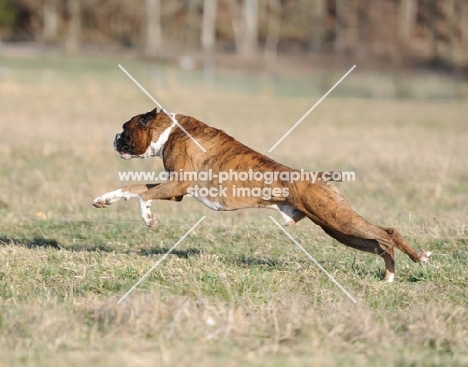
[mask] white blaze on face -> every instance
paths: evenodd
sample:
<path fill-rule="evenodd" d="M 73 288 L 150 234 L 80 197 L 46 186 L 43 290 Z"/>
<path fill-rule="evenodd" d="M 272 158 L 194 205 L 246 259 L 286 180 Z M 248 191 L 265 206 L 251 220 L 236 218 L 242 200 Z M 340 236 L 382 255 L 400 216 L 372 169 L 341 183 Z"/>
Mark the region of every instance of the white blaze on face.
<path fill-rule="evenodd" d="M 140 155 L 133 155 L 126 153 L 120 153 L 120 157 L 123 159 L 140 158 L 144 159 L 156 156 L 158 156 L 163 159 L 162 151 L 164 146 L 167 141 L 172 130 L 178 123 L 174 122 L 171 126 L 164 130 L 162 134 L 159 137 L 156 142 L 151 141 L 150 145 L 144 153 Z M 117 150 L 117 142 L 120 138 L 121 134 L 117 134 L 116 138 L 114 141 L 114 149 Z M 173 120 L 176 121 L 175 119 L 176 113 L 169 113 Z"/>

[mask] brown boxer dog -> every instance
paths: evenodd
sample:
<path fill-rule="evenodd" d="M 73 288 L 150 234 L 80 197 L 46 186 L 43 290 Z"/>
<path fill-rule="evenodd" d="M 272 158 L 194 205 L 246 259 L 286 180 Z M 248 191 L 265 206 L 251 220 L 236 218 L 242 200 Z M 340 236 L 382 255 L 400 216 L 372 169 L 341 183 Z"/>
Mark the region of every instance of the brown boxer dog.
<path fill-rule="evenodd" d="M 195 118 L 179 114 L 170 116 L 164 111 L 157 112 L 155 108 L 150 112 L 133 117 L 123 125 L 123 131 L 115 137 L 114 146 L 123 159 L 159 156 L 163 161 L 166 172 L 172 177 L 162 184 L 133 184 L 105 194 L 95 199 L 93 205 L 98 208 L 103 208 L 121 199 L 138 198 L 142 218 L 148 227 L 155 228 L 157 223 L 150 209 L 152 200 L 168 200 L 181 201 L 185 195 L 194 196 L 209 208 L 215 210 L 228 211 L 247 208 L 273 208 L 280 211 L 287 225 L 293 225 L 306 216 L 322 228 L 326 233 L 341 243 L 359 250 L 376 254 L 384 259 L 386 270 L 385 280 L 391 283 L 394 279 L 394 248 L 400 249 L 415 262 L 426 262 L 432 253 L 428 251 L 417 251 L 394 229 L 371 224 L 355 212 L 346 198 L 334 187 L 325 182 L 324 173 L 319 173 L 314 181 L 306 180 L 289 180 L 288 175 L 297 175 L 299 171 L 283 165 L 245 146 L 221 130 L 209 126 Z M 240 172 L 246 177 L 246 172 L 274 176 L 274 180 L 241 179 Z M 184 177 L 183 172 L 199 173 L 204 172 L 204 177 Z M 193 142 L 192 137 L 205 148 L 206 154 Z M 210 178 L 206 178 L 206 172 L 211 172 Z M 275 177 L 271 172 L 280 174 Z M 228 172 L 233 174 L 227 177 Z"/>

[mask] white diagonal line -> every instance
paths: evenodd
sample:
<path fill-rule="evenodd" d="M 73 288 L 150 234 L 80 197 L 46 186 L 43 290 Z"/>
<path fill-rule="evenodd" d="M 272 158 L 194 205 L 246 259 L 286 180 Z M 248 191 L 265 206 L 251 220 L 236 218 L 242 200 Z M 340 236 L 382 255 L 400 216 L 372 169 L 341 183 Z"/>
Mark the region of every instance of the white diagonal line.
<path fill-rule="evenodd" d="M 281 142 L 298 126 L 308 115 L 311 112 L 332 92 L 335 88 L 337 86 L 347 77 L 356 66 L 357 65 L 354 65 L 332 88 L 317 102 L 315 103 L 313 107 L 306 112 L 304 116 L 291 127 L 277 142 L 273 147 L 268 150 L 268 152 L 272 152 L 276 147 Z"/>
<path fill-rule="evenodd" d="M 291 234 L 284 229 L 272 216 L 269 216 L 272 221 L 294 242 L 322 271 L 348 296 L 354 303 L 358 302 L 352 297 L 350 293 L 345 290 L 324 268 L 299 244 L 291 235 Z"/>
<path fill-rule="evenodd" d="M 120 304 L 140 283 L 144 281 L 149 274 L 169 255 L 188 235 L 207 217 L 203 216 L 200 220 L 185 233 L 183 237 L 178 240 L 175 244 L 150 268 L 140 280 L 136 282 L 134 286 L 116 303 Z"/>
<path fill-rule="evenodd" d="M 141 89 L 161 110 L 163 112 L 170 117 L 173 122 L 180 127 L 185 134 L 204 152 L 206 153 L 207 152 L 203 147 L 192 135 L 187 132 L 185 128 L 181 126 L 177 120 L 163 108 L 161 104 L 153 97 L 151 95 L 126 69 L 118 63 L 119 68 Z"/>

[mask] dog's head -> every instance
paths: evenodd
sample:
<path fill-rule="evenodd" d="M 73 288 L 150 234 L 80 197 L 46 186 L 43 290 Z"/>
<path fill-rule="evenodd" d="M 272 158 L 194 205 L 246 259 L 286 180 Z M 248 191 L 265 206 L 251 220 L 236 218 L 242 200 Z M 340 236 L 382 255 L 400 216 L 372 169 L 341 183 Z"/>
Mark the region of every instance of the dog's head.
<path fill-rule="evenodd" d="M 114 142 L 114 149 L 119 153 L 121 158 L 125 159 L 129 159 L 137 157 L 142 158 L 146 158 L 151 155 L 150 152 L 152 142 L 154 142 L 158 140 L 160 134 L 172 123 L 171 120 L 167 114 L 163 112 L 158 113 L 156 109 L 153 109 L 152 111 L 132 117 L 129 121 L 124 124 L 122 133 L 116 134 Z"/>

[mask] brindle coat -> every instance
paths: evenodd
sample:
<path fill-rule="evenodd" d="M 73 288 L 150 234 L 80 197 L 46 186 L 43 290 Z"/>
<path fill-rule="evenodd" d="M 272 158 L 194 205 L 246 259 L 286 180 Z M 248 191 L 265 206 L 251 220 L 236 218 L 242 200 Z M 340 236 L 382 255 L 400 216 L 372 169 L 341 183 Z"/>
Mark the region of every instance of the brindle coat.
<path fill-rule="evenodd" d="M 406 254 L 415 262 L 427 261 L 431 253 L 427 251 L 415 251 L 405 239 L 394 229 L 371 224 L 353 210 L 349 202 L 335 187 L 323 182 L 296 181 L 294 182 L 277 180 L 268 185 L 262 181 L 250 181 L 232 180 L 222 182 L 222 187 L 227 188 L 227 193 L 232 193 L 232 187 L 264 188 L 288 190 L 289 196 L 277 195 L 267 200 L 263 197 L 255 196 L 240 197 L 235 195 L 198 197 L 210 209 L 227 211 L 248 208 L 274 208 L 279 210 L 285 219 L 287 225 L 293 225 L 306 216 L 322 228 L 326 233 L 341 243 L 359 250 L 376 254 L 384 258 L 386 270 L 385 280 L 391 282 L 394 278 L 394 249 L 397 248 Z M 190 138 L 165 112 L 157 113 L 156 109 L 148 113 L 135 116 L 123 125 L 123 132 L 117 135 L 113 145 L 123 158 L 161 156 L 166 172 L 208 172 L 211 168 L 212 172 L 246 172 L 250 169 L 254 172 L 291 172 L 295 170 L 276 162 L 272 159 L 249 148 L 221 130 L 209 126 L 195 118 L 179 114 L 174 117 L 184 129 L 206 149 L 206 154 Z M 200 188 L 219 187 L 220 183 L 216 177 L 210 181 L 198 180 L 194 181 L 170 180 L 160 184 L 140 184 L 130 185 L 96 198 L 93 205 L 99 208 L 105 207 L 122 198 L 138 197 L 140 203 L 141 214 L 146 224 L 153 229 L 156 225 L 156 221 L 150 210 L 151 200 L 171 200 L 180 201 L 196 184 Z"/>

